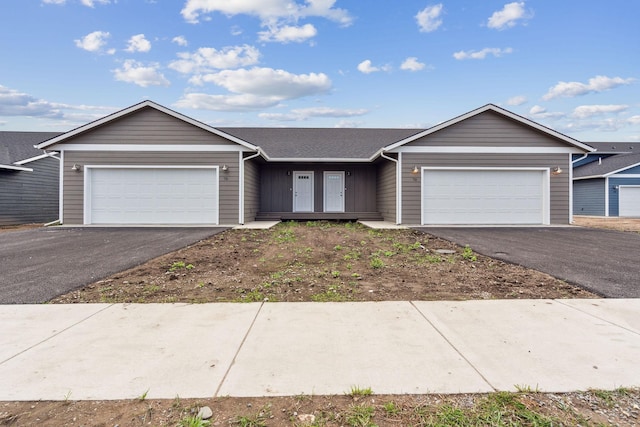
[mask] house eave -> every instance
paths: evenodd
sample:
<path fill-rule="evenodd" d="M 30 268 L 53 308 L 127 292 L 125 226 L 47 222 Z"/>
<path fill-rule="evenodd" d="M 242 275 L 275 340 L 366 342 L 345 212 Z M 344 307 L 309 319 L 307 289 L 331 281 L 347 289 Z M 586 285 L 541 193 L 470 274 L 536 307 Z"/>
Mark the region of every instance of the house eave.
<path fill-rule="evenodd" d="M 499 114 L 549 135 L 586 152 L 592 152 L 596 150 L 592 147 L 578 141 L 552 129 L 548 128 L 533 121 L 492 104 L 488 104 L 484 106 L 439 124 L 414 135 L 387 146 L 382 149 L 386 152 L 397 148 L 416 140 L 429 135 L 487 111 L 492 111 Z"/>
<path fill-rule="evenodd" d="M 147 107 L 153 108 L 164 113 L 209 132 L 229 140 L 253 151 L 257 151 L 257 147 L 241 139 L 226 133 L 220 130 L 151 101 L 147 100 L 114 113 L 53 138 L 36 145 L 36 148 L 43 149 L 59 143 L 95 128 Z"/>
<path fill-rule="evenodd" d="M 0 164 L 0 169 L 8 170 L 13 171 L 23 171 L 32 172 L 33 170 L 34 169 L 20 166 L 10 165 L 6 165 Z"/>

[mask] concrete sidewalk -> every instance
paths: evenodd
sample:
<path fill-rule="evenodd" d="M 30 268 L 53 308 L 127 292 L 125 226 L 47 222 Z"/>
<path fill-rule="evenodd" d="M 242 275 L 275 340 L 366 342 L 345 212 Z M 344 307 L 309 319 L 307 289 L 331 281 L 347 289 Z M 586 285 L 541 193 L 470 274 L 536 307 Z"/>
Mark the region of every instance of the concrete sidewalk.
<path fill-rule="evenodd" d="M 445 302 L 392 302 L 350 303 L 158 304 L 0 305 L 0 400 L 129 399 L 146 394 L 147 398 L 321 394 L 343 394 L 354 386 L 371 387 L 376 394 L 468 393 L 501 390 L 516 391 L 516 385 L 554 392 L 640 386 L 640 299 L 599 300 L 516 300 Z"/>

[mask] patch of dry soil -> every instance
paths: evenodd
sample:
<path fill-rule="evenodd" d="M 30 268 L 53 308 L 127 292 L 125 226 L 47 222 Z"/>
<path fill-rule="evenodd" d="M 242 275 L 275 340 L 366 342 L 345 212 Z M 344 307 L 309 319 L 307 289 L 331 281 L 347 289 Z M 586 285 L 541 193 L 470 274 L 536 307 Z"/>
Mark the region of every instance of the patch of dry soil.
<path fill-rule="evenodd" d="M 592 298 L 596 295 L 537 271 L 510 264 L 477 254 L 473 250 L 414 230 L 373 230 L 354 223 L 311 222 L 305 223 L 287 222 L 268 230 L 229 230 L 193 245 L 155 259 L 54 299 L 53 303 L 127 302 L 196 302 L 315 301 L 456 300 L 522 298 Z"/>
<path fill-rule="evenodd" d="M 640 233 L 640 218 L 603 217 L 587 216 L 574 216 L 574 225 L 586 227 L 608 229 L 629 232 L 636 232 Z"/>

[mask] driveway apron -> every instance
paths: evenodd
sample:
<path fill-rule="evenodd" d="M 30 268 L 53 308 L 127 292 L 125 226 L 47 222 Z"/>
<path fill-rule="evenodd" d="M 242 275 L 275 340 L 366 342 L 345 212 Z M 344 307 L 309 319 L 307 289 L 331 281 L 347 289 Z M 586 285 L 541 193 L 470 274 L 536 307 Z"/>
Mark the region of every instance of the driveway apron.
<path fill-rule="evenodd" d="M 42 303 L 52 298 L 145 262 L 151 259 L 192 244 L 225 230 L 223 227 L 211 228 L 76 228 L 55 227 L 0 233 L 0 303 Z"/>
<path fill-rule="evenodd" d="M 474 251 L 487 256 L 541 271 L 603 296 L 613 298 L 640 298 L 640 234 L 578 227 L 506 227 L 502 228 L 490 227 L 483 228 L 469 227 L 452 228 L 442 227 L 419 227 L 420 231 L 463 245 L 469 245 Z"/>

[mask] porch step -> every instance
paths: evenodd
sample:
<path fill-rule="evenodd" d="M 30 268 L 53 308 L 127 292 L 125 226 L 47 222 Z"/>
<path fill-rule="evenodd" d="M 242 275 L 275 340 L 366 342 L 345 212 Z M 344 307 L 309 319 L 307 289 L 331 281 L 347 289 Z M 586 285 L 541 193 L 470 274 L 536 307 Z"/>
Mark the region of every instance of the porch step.
<path fill-rule="evenodd" d="M 354 221 L 360 220 L 373 221 L 383 221 L 384 219 L 379 212 L 351 212 L 337 213 L 315 212 L 258 212 L 256 215 L 256 221 L 280 220 L 284 221 L 289 220 L 299 221 L 310 220 L 331 220 Z"/>

